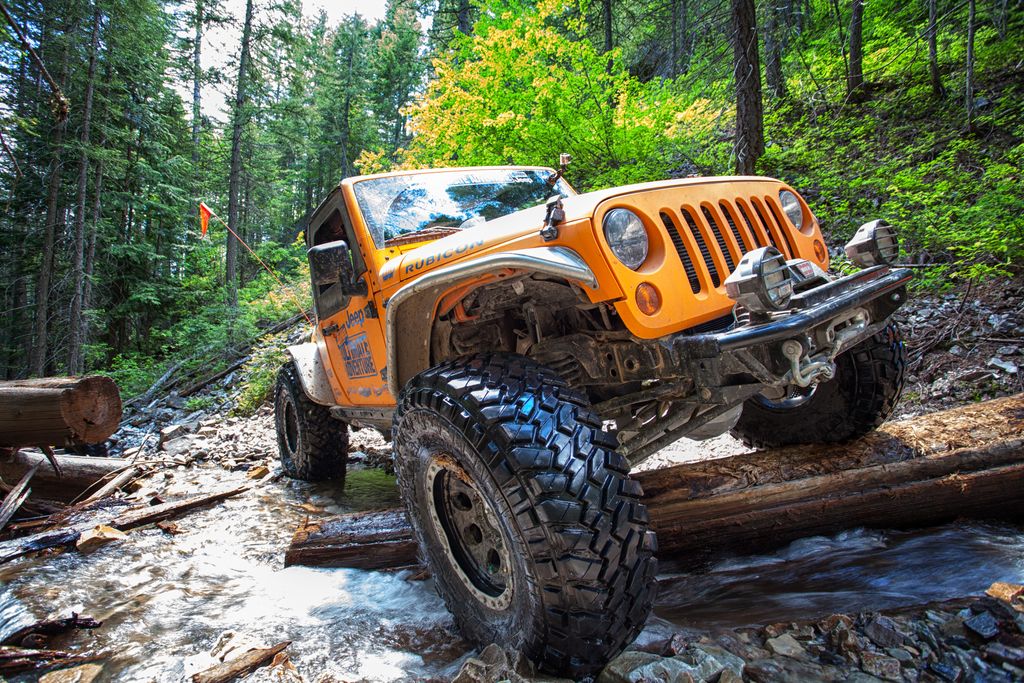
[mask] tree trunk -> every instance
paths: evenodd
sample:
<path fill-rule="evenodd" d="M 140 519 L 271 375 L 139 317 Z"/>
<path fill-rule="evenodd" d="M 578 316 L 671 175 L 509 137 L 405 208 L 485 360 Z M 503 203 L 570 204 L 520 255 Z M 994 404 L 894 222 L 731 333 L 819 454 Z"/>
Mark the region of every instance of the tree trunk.
<path fill-rule="evenodd" d="M 30 374 L 41 376 L 45 373 L 47 360 L 49 304 L 51 278 L 54 265 L 54 243 L 57 223 L 59 216 L 58 206 L 62 178 L 61 167 L 64 134 L 67 126 L 67 117 L 57 121 L 51 138 L 52 156 L 47 196 L 41 262 L 36 284 L 36 294 L 33 345 L 31 349 L 30 366 Z M 60 85 L 62 87 L 67 80 L 68 64 L 68 51 L 65 47 Z"/>
<path fill-rule="evenodd" d="M 763 114 L 755 4 L 753 0 L 732 0 L 732 11 L 734 50 L 734 73 L 737 107 L 734 149 L 736 160 L 736 174 L 741 175 L 754 175 L 759 157 L 764 153 Z"/>
<path fill-rule="evenodd" d="M 240 197 L 242 168 L 242 134 L 245 121 L 245 109 L 247 98 L 247 84 L 251 44 L 253 5 L 253 0 L 247 0 L 246 8 L 232 121 L 232 145 L 229 178 L 229 193 L 228 224 L 232 231 L 239 232 Z M 238 284 L 237 267 L 238 241 L 229 230 L 227 237 L 225 275 L 227 287 L 228 305 L 233 309 L 237 308 L 237 296 Z"/>
<path fill-rule="evenodd" d="M 203 34 L 204 10 L 203 0 L 195 0 L 195 7 L 192 64 L 192 84 L 193 88 L 192 107 L 192 160 L 194 176 L 198 177 L 198 166 L 200 159 L 201 105 L 201 93 L 202 77 L 201 54 Z"/>
<path fill-rule="evenodd" d="M 347 80 L 341 115 L 342 123 L 340 134 L 340 143 L 342 159 L 342 165 L 341 172 L 342 178 L 348 177 L 351 173 L 349 150 L 350 124 L 351 113 L 353 68 L 355 47 L 350 43 L 346 58 Z"/>
<path fill-rule="evenodd" d="M 671 74 L 675 76 L 685 73 L 688 69 L 690 53 L 689 20 L 689 5 L 688 0 L 672 0 L 672 61 Z"/>
<path fill-rule="evenodd" d="M 937 48 L 937 0 L 928 0 L 929 25 L 928 32 L 929 68 L 931 84 L 933 95 L 937 98 L 943 98 L 945 95 L 945 90 L 942 83 L 938 65 Z"/>
<path fill-rule="evenodd" d="M 786 95 L 786 86 L 782 66 L 782 42 L 780 38 L 782 27 L 779 21 L 779 9 L 770 3 L 767 9 L 768 17 L 765 40 L 765 76 L 769 94 L 776 99 L 783 99 Z"/>
<path fill-rule="evenodd" d="M 69 320 L 68 360 L 67 365 L 68 374 L 75 375 L 81 374 L 84 370 L 82 351 L 82 320 L 84 285 L 84 265 L 86 245 L 85 230 L 85 218 L 88 183 L 90 134 L 101 19 L 101 12 L 98 3 L 94 3 L 93 22 L 80 139 L 82 148 L 78 171 L 76 203 L 74 222 L 74 240 L 72 258 L 72 297 Z"/>
<path fill-rule="evenodd" d="M 974 50 L 976 27 L 976 0 L 969 0 L 968 7 L 968 28 L 966 64 L 965 95 L 965 101 L 967 117 L 967 129 L 972 132 L 974 128 L 974 73 L 975 59 Z"/>
<path fill-rule="evenodd" d="M 471 12 L 472 8 L 469 0 L 461 0 L 457 12 L 457 27 L 458 31 L 467 36 L 471 35 L 473 25 Z"/>
<path fill-rule="evenodd" d="M 82 298 L 82 311 L 88 311 L 92 305 L 93 283 L 96 255 L 96 247 L 100 226 L 102 203 L 103 179 L 103 161 L 101 157 L 96 164 L 94 182 L 94 198 L 90 231 L 86 251 L 84 273 L 84 282 Z M 90 330 L 87 317 L 83 315 L 81 323 L 81 339 L 83 345 L 88 344 L 90 339 Z M 105 146 L 106 140 L 105 135 L 100 142 L 100 148 Z"/>
<path fill-rule="evenodd" d="M 849 70 L 847 82 L 847 89 L 848 95 L 852 95 L 863 86 L 864 81 L 863 72 L 863 24 L 864 0 L 852 0 L 852 8 L 849 33 Z"/>
<path fill-rule="evenodd" d="M 859 526 L 887 528 L 916 526 L 946 522 L 964 515 L 1016 519 L 1024 515 L 1024 394 L 884 425 L 882 429 L 849 444 L 793 447 L 689 463 L 633 475 L 640 483 L 662 557 L 683 556 L 693 561 L 721 551 L 764 551 L 804 536 L 829 533 Z M 410 529 L 399 511 L 391 510 L 321 520 L 300 527 L 286 553 L 286 564 L 379 568 L 409 565 L 417 560 Z"/>
<path fill-rule="evenodd" d="M 62 446 L 73 443 L 96 443 L 104 440 L 118 428 L 122 406 L 118 388 L 111 378 L 100 376 L 84 378 L 54 378 L 14 381 L 0 383 L 0 446 L 14 447 L 23 446 Z"/>

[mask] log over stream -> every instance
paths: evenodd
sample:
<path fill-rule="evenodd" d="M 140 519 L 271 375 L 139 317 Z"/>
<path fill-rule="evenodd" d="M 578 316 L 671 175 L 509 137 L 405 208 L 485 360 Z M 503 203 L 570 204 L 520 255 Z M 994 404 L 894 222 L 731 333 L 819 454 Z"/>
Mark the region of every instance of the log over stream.
<path fill-rule="evenodd" d="M 644 490 L 652 525 L 658 535 L 659 557 L 700 561 L 713 554 L 734 550 L 751 552 L 769 549 L 801 537 L 859 527 L 908 528 L 952 521 L 961 517 L 1016 519 L 1024 514 L 1024 394 L 890 423 L 863 438 L 847 444 L 794 447 L 687 463 L 634 475 Z M 308 521 L 299 527 L 286 553 L 285 564 L 379 569 L 417 564 L 412 532 L 400 509 Z"/>

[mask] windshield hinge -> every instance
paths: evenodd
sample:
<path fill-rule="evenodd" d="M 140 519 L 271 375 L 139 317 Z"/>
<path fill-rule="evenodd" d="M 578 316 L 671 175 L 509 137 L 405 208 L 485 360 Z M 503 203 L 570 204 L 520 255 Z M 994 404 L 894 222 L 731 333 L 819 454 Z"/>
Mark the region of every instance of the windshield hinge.
<path fill-rule="evenodd" d="M 547 209 L 544 227 L 540 230 L 540 234 L 545 241 L 551 241 L 557 239 L 558 235 L 557 225 L 565 220 L 565 213 L 563 208 L 562 199 L 560 195 L 554 195 L 548 199 L 546 203 Z"/>

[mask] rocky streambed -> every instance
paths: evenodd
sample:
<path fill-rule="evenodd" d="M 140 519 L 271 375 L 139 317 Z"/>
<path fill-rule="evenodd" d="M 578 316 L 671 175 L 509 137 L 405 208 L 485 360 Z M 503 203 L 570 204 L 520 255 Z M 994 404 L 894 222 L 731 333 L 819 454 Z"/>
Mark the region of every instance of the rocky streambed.
<path fill-rule="evenodd" d="M 51 673 L 44 681 L 189 681 L 192 675 L 251 647 L 291 641 L 283 653 L 245 680 L 319 683 L 406 680 L 500 681 L 542 680 L 521 657 L 492 646 L 478 653 L 461 639 L 428 578 L 417 573 L 283 567 L 283 553 L 296 526 L 310 518 L 397 505 L 388 444 L 374 431 L 352 433 L 352 463 L 346 488 L 297 482 L 280 477 L 272 415 L 267 405 L 250 417 L 229 416 L 237 396 L 237 377 L 228 376 L 187 400 L 171 394 L 132 410 L 111 445 L 111 453 L 149 465 L 149 472 L 114 502 L 150 503 L 249 484 L 254 488 L 208 509 L 196 510 L 168 525 L 143 527 L 88 549 L 38 554 L 0 566 L 0 640 L 38 619 L 84 614 L 104 622 L 100 628 L 53 637 L 45 644 L 98 658 L 71 674 Z M 637 681 L 1024 681 L 1024 528 L 966 522 L 919 531 L 853 531 L 802 540 L 769 554 L 723 558 L 708 567 L 663 567 L 656 611 L 638 640 L 597 678 L 602 682 Z M 1009 292 L 931 296 L 904 312 L 904 322 L 922 342 L 911 345 L 912 365 L 904 416 L 968 400 L 1020 392 L 1024 298 L 1019 287 Z M 685 441 L 659 454 L 649 465 L 738 452 L 738 444 L 725 437 L 697 446 Z M 35 673 L 14 680 L 37 680 Z"/>

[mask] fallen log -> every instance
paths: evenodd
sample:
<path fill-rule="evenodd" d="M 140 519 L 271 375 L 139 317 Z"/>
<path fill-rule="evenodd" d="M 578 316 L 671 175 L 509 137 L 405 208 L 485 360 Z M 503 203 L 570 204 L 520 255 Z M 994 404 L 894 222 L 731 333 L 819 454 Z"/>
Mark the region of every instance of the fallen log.
<path fill-rule="evenodd" d="M 196 674 L 192 676 L 193 683 L 225 683 L 239 677 L 247 675 L 269 662 L 278 654 L 290 645 L 292 641 L 285 641 L 268 648 L 255 648 L 238 657 Z"/>
<path fill-rule="evenodd" d="M 123 459 L 81 456 L 58 454 L 54 456 L 60 467 L 61 476 L 57 476 L 44 453 L 22 450 L 7 458 L 0 458 L 0 479 L 7 481 L 16 481 L 34 468 L 39 467 L 32 481 L 33 498 L 70 502 L 101 480 L 111 478 L 132 464 Z"/>
<path fill-rule="evenodd" d="M 381 512 L 360 513 L 318 522 L 306 520 L 298 529 L 285 555 L 285 566 L 298 565 L 348 567 L 364 569 L 381 569 L 416 563 L 417 547 L 403 510 L 394 509 Z"/>
<path fill-rule="evenodd" d="M 196 496 L 180 500 L 127 511 L 110 521 L 109 526 L 122 531 L 136 528 L 175 517 L 186 512 L 215 503 L 249 490 L 250 486 L 241 486 L 236 488 L 212 494 Z"/>
<path fill-rule="evenodd" d="M 77 653 L 65 651 L 24 648 L 8 646 L 0 646 L 0 674 L 7 674 L 11 675 L 31 671 L 39 672 L 47 669 L 65 667 L 75 664 L 96 661 L 103 657 L 97 655 Z"/>
<path fill-rule="evenodd" d="M 849 444 L 793 447 L 688 463 L 637 474 L 659 544 L 659 556 L 701 561 L 710 554 L 731 551 L 751 552 L 770 549 L 798 538 L 856 527 L 903 528 L 948 522 L 961 517 L 1022 518 L 1024 510 L 1024 394 L 895 422 Z M 286 553 L 286 563 L 373 569 L 415 564 L 417 552 L 401 510 L 388 510 L 328 519 L 299 527 Z"/>
<path fill-rule="evenodd" d="M 7 523 L 29 496 L 31 492 L 29 485 L 39 466 L 38 465 L 25 473 L 21 479 L 9 492 L 0 506 L 0 530 L 1 532 Z"/>
<path fill-rule="evenodd" d="M 26 647 L 41 647 L 41 645 L 27 645 L 26 640 L 37 642 L 41 639 L 44 643 L 49 638 L 67 633 L 73 630 L 84 629 L 92 630 L 102 626 L 102 622 L 96 620 L 89 617 L 82 617 L 73 612 L 70 618 L 51 620 L 43 620 L 19 629 L 4 639 L 0 645 Z"/>
<path fill-rule="evenodd" d="M 46 531 L 10 541 L 0 542 L 0 565 L 30 554 L 37 551 L 74 546 L 81 536 L 81 532 L 77 529 L 61 529 L 52 531 Z"/>
<path fill-rule="evenodd" d="M 99 443 L 115 432 L 121 419 L 122 405 L 118 388 L 110 378 L 101 375 L 82 378 L 48 378 L 0 382 L 0 446 L 9 447 L 34 446 L 63 446 L 78 443 Z"/>

